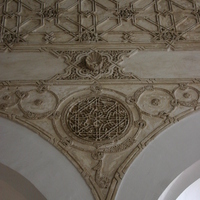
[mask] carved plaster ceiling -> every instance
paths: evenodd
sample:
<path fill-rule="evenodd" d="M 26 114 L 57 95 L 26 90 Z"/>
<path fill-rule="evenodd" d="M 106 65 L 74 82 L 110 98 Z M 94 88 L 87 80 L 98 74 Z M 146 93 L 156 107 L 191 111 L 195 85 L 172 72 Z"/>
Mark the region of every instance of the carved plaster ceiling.
<path fill-rule="evenodd" d="M 79 171 L 89 186 L 96 200 L 114 200 L 120 183 L 127 169 L 137 156 L 145 147 L 152 140 L 163 130 L 184 117 L 200 108 L 200 73 L 186 77 L 161 77 L 155 76 L 150 78 L 140 77 L 134 74 L 135 54 L 139 52 L 144 52 L 170 50 L 180 51 L 200 50 L 199 22 L 200 16 L 200 1 L 190 0 L 127 0 L 123 1 L 107 0 L 51 0 L 47 1 L 37 0 L 0 0 L 0 34 L 1 68 L 9 71 L 8 67 L 21 65 L 25 68 L 32 64 L 32 71 L 28 74 L 33 74 L 37 59 L 43 59 L 43 64 L 34 79 L 24 75 L 19 70 L 11 79 L 9 74 L 4 74 L 0 83 L 0 115 L 15 121 L 33 130 L 53 145 L 70 160 Z M 55 68 L 48 77 L 44 75 L 40 78 L 40 72 L 44 71 L 47 75 L 51 69 L 46 63 L 47 59 L 46 54 L 52 55 L 51 59 L 57 62 Z M 12 56 L 16 59 L 16 63 L 10 60 Z M 126 67 L 133 71 L 126 71 Z M 26 56 L 19 60 L 21 55 Z M 20 63 L 24 60 L 26 65 Z M 125 65 L 130 61 L 129 66 Z"/>

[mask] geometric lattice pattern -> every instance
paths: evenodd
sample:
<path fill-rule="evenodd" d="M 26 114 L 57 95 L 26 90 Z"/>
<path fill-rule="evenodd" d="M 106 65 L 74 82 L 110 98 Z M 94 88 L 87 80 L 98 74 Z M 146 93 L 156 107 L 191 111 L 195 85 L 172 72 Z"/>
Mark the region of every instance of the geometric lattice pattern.
<path fill-rule="evenodd" d="M 199 42 L 200 38 L 199 34 L 200 28 L 199 29 L 200 11 L 199 0 L 144 0 L 137 0 L 133 1 L 129 0 L 124 1 L 108 0 L 53 0 L 49 1 L 41 0 L 8 0 L 0 0 L 0 50 L 17 50 L 27 48 L 40 50 L 51 45 L 66 46 L 74 44 L 88 44 L 103 45 L 108 43 L 115 45 L 123 43 L 126 46 L 133 47 L 139 47 L 143 49 L 164 49 L 168 48 L 175 49 L 188 49 L 188 43 L 194 43 L 192 48 L 199 48 Z"/>
<path fill-rule="evenodd" d="M 75 104 L 67 113 L 67 125 L 71 132 L 78 138 L 82 140 L 93 142 L 110 141 L 115 140 L 120 138 L 127 129 L 129 124 L 129 116 L 128 112 L 124 106 L 119 102 L 109 97 L 103 96 L 93 97 L 85 99 L 80 102 Z"/>

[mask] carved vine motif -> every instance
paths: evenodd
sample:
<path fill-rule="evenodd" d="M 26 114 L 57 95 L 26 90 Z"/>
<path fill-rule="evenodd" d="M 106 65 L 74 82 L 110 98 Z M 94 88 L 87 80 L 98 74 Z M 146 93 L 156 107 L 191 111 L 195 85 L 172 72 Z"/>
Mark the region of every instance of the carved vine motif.
<path fill-rule="evenodd" d="M 56 54 L 66 59 L 66 64 L 67 62 L 69 66 L 65 71 L 65 73 L 61 74 L 58 76 L 56 76 L 56 80 L 86 80 L 93 79 L 91 80 L 98 79 L 128 79 L 137 80 L 138 78 L 134 75 L 131 73 L 124 73 L 122 69 L 118 66 L 118 63 L 122 61 L 123 59 L 122 60 L 123 55 L 127 55 L 131 54 L 131 50 L 113 50 L 109 51 L 91 51 L 87 52 L 87 51 L 83 53 L 79 51 L 55 51 Z"/>
<path fill-rule="evenodd" d="M 66 112 L 63 120 L 71 132 L 79 139 L 91 142 L 100 142 L 116 140 L 122 137 L 126 132 L 129 125 L 129 114 L 127 110 L 121 103 L 110 97 L 104 96 L 96 96 L 84 99 L 82 101 L 78 102 L 74 105 L 70 106 L 69 110 Z"/>
<path fill-rule="evenodd" d="M 96 173 L 95 177 L 97 184 L 101 187 L 99 188 L 103 188 L 107 189 L 109 187 L 110 183 L 110 179 L 108 177 L 102 176 L 101 175 L 101 171 L 100 173 L 102 165 L 102 160 L 99 160 L 98 164 L 92 169 L 96 171 Z"/>

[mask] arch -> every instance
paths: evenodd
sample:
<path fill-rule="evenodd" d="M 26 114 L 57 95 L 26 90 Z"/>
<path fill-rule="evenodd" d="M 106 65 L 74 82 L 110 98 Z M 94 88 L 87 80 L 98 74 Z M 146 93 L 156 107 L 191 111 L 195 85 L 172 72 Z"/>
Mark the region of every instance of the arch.
<path fill-rule="evenodd" d="M 61 199 L 59 200 L 71 199 L 75 200 L 84 199 L 92 200 L 93 198 L 91 193 L 88 187 L 82 177 L 71 163 L 51 145 L 36 134 L 33 134 L 32 131 L 20 125 L 3 118 L 0 118 L 0 162 L 21 174 L 23 176 L 27 179 L 49 200 Z"/>
<path fill-rule="evenodd" d="M 164 190 L 171 182 L 176 177 L 184 170 L 200 159 L 199 153 L 200 149 L 199 142 L 200 144 L 200 136 L 199 132 L 200 126 L 199 120 L 200 116 L 200 112 L 197 112 L 192 115 L 186 118 L 162 132 L 161 134 L 144 149 L 131 165 L 124 177 L 122 181 L 121 186 L 118 191 L 116 200 L 124 199 L 129 200 L 140 200 L 138 199 L 147 200 L 153 200 L 158 199 Z"/>
<path fill-rule="evenodd" d="M 26 179 L 21 175 L 15 171 L 4 165 L 0 163 L 0 189 L 1 187 L 0 194 L 0 199 L 3 200 L 8 199 L 23 200 L 27 199 L 32 200 L 38 199 L 36 200 L 46 200 L 46 198 Z"/>
<path fill-rule="evenodd" d="M 180 194 L 187 188 L 191 185 L 198 179 L 200 179 L 200 160 L 199 160 L 193 164 L 185 170 L 177 177 L 173 180 L 170 184 L 161 195 L 159 198 L 159 200 L 177 199 Z"/>
<path fill-rule="evenodd" d="M 192 199 L 195 200 L 199 200 L 200 192 L 199 187 L 200 183 L 200 179 L 198 179 L 182 192 L 177 199 L 178 200 L 188 200 Z"/>

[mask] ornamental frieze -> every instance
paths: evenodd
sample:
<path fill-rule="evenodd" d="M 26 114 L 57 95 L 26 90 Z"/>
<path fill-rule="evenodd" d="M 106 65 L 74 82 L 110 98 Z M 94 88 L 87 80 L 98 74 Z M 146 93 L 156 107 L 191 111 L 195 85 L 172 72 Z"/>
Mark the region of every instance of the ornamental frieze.
<path fill-rule="evenodd" d="M 156 49 L 162 49 L 183 50 L 190 49 L 189 43 L 193 45 L 193 49 L 199 49 L 199 16 L 200 11 L 199 1 L 183 0 L 166 1 L 166 0 L 127 1 L 105 0 L 88 0 L 58 0 L 48 1 L 28 0 L 16 1 L 14 0 L 10 1 L 2 1 L 0 4 L 0 21 L 1 25 L 0 34 L 0 51 L 17 51 L 27 49 L 38 50 L 42 47 L 52 45 L 65 48 L 71 45 L 85 45 L 109 47 L 111 45 L 116 47 L 120 44 L 125 47 L 138 48 L 143 48 L 147 50 Z"/>

